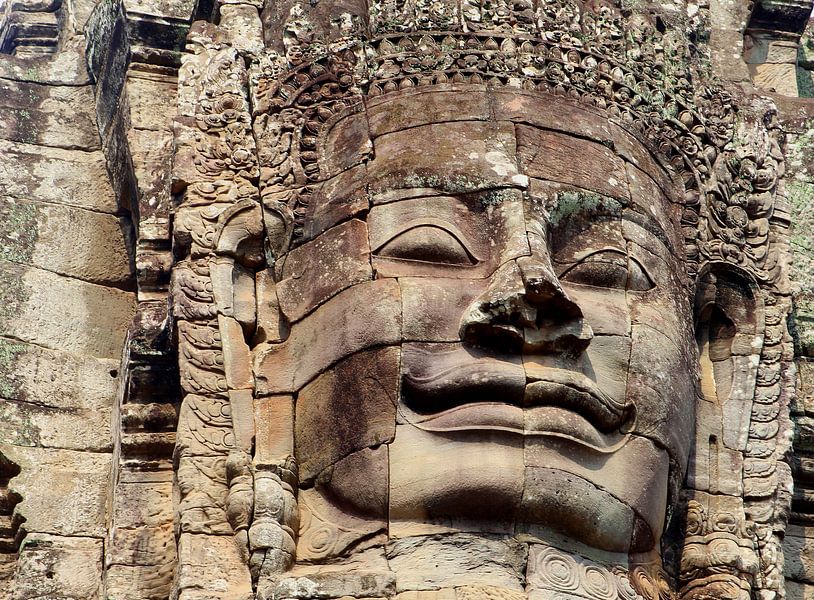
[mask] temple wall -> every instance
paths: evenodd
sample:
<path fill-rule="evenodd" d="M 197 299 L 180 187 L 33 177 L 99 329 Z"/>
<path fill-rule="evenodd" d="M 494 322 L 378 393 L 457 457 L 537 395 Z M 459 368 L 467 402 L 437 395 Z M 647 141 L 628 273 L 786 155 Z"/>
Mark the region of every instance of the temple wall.
<path fill-rule="evenodd" d="M 135 306 L 135 291 L 131 253 L 132 222 L 128 210 L 120 205 L 110 183 L 94 112 L 94 91 L 85 64 L 81 31 L 74 28 L 85 21 L 90 7 L 79 2 L 63 6 L 59 14 L 64 38 L 59 53 L 21 52 L 0 56 L 0 321 L 0 563 L 7 565 L 0 576 L 0 597 L 20 600 L 51 595 L 89 599 L 102 597 L 102 569 L 108 493 L 113 446 L 111 416 L 117 393 L 123 340 Z M 31 12 L 20 18 L 45 20 Z M 19 547 L 16 575 L 12 571 Z"/>
<path fill-rule="evenodd" d="M 786 184 L 786 196 L 790 209 L 792 224 L 790 242 L 793 259 L 790 272 L 794 292 L 795 318 L 793 327 L 798 373 L 798 388 L 796 402 L 792 407 L 792 417 L 795 423 L 795 433 L 791 461 L 794 478 L 791 513 L 784 544 L 787 597 L 791 600 L 814 599 L 814 461 L 814 112 L 809 101 L 799 99 L 777 98 L 786 116 L 787 148 L 789 175 Z"/>

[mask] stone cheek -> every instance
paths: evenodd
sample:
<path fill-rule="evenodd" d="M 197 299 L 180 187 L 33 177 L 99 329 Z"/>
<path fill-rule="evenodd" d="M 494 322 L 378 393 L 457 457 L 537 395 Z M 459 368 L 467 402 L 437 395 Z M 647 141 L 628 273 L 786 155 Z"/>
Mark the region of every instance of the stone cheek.
<path fill-rule="evenodd" d="M 400 352 L 398 347 L 387 347 L 352 354 L 302 388 L 297 395 L 295 426 L 295 447 L 300 469 L 300 477 L 303 484 L 312 481 L 322 470 L 355 451 L 391 443 L 395 433 L 396 409 L 398 401 Z"/>

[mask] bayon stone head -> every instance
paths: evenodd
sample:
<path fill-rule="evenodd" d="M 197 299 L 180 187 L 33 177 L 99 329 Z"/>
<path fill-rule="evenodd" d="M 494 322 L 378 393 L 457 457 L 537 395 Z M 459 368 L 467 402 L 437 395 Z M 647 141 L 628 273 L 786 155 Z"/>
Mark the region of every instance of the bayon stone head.
<path fill-rule="evenodd" d="M 606 566 L 613 598 L 670 596 L 740 598 L 774 585 L 757 558 L 775 543 L 765 508 L 778 497 L 777 444 L 768 428 L 748 425 L 777 419 L 782 341 L 770 328 L 784 315 L 782 250 L 772 245 L 772 229 L 780 226 L 774 200 L 783 166 L 770 110 L 741 110 L 714 80 L 701 40 L 705 14 L 683 4 L 626 8 L 609 3 L 465 2 L 292 3 L 263 9 L 265 48 L 242 48 L 228 27 L 237 9 L 224 4 L 222 29 L 201 25 L 190 37 L 194 52 L 184 65 L 175 176 L 184 197 L 176 212 L 179 263 L 175 268 L 182 371 L 190 422 L 205 422 L 190 404 L 218 405 L 232 420 L 216 449 L 227 466 L 224 511 L 256 582 L 276 586 L 287 571 L 302 564 L 386 564 L 400 589 L 418 589 L 419 540 L 479 536 L 486 544 L 531 544 L 526 591 L 566 592 L 570 583 L 557 580 L 551 552 Z M 222 376 L 206 379 L 191 350 L 205 346 L 209 335 L 223 348 Z M 179 445 L 179 462 L 207 470 L 193 442 Z M 476 583 L 501 582 L 500 575 L 470 573 Z"/>

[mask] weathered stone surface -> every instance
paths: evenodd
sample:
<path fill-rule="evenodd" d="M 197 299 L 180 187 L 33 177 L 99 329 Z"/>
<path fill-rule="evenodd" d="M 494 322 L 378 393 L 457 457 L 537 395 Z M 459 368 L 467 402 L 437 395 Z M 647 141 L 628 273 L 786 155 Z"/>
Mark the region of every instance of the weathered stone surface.
<path fill-rule="evenodd" d="M 322 160 L 320 166 L 320 176 L 324 179 L 330 178 L 365 162 L 372 155 L 373 144 L 369 138 L 370 130 L 366 111 L 352 113 L 339 120 L 325 132 L 321 142 L 321 150 Z"/>
<path fill-rule="evenodd" d="M 111 408 L 97 409 L 92 411 L 79 409 L 46 407 L 10 400 L 1 400 L 0 405 L 0 444 L 14 444 L 20 446 L 36 446 L 103 452 L 112 450 L 111 415 Z"/>
<path fill-rule="evenodd" d="M 395 98 L 381 99 L 373 99 L 368 102 L 367 111 L 370 129 L 373 136 L 378 137 L 403 128 L 406 122 L 416 126 L 459 121 L 486 121 L 492 119 L 493 113 L 491 92 L 474 91 L 471 86 L 459 86 L 451 84 L 436 87 L 431 93 L 421 89 L 409 90 Z"/>
<path fill-rule="evenodd" d="M 353 473 L 339 474 L 334 468 L 315 489 L 301 490 L 297 497 L 300 514 L 300 526 L 297 544 L 297 559 L 303 561 L 327 561 L 346 554 L 358 552 L 362 548 L 385 544 L 387 527 L 386 516 L 387 505 L 386 498 L 380 498 L 361 507 L 358 497 L 359 490 L 347 490 L 344 498 L 336 493 L 344 491 L 337 488 L 343 484 L 338 479 L 344 479 L 347 486 L 358 485 L 359 473 L 365 472 L 370 477 L 364 485 L 371 487 L 369 495 L 380 494 L 382 482 L 386 488 L 387 453 L 386 446 L 375 451 L 366 450 L 358 454 L 366 457 L 360 460 L 357 455 L 345 460 L 349 464 L 346 470 L 362 467 Z M 379 506 L 371 506 L 375 502 Z"/>
<path fill-rule="evenodd" d="M 373 598 L 380 597 L 393 591 L 394 585 L 392 573 L 382 573 L 358 571 L 344 574 L 338 573 L 318 573 L 304 577 L 286 577 L 274 586 L 260 590 L 257 596 L 258 600 L 287 600 L 291 599 L 306 600 L 313 598 L 340 598 L 344 597 Z"/>
<path fill-rule="evenodd" d="M 288 457 L 294 455 L 294 430 L 295 412 L 293 396 L 285 395 L 265 398 L 259 398 L 254 401 L 255 445 L 255 460 L 261 463 L 274 463 L 283 461 Z"/>
<path fill-rule="evenodd" d="M 278 269 L 280 276 L 275 290 L 283 313 L 291 323 L 299 320 L 318 306 L 344 289 L 360 282 L 372 279 L 373 274 L 371 266 L 367 227 L 363 221 L 354 219 L 326 231 L 316 239 L 292 250 L 280 261 Z M 331 268 L 326 268 L 330 261 Z"/>
<path fill-rule="evenodd" d="M 509 189 L 463 194 L 440 195 L 431 189 L 420 189 L 390 194 L 380 203 L 375 200 L 368 218 L 368 225 L 374 270 L 382 277 L 422 277 L 472 279 L 488 277 L 507 261 L 530 253 L 523 216 L 522 194 L 519 190 Z"/>
<path fill-rule="evenodd" d="M 203 600 L 216 594 L 220 597 L 232 600 L 244 600 L 252 597 L 251 581 L 248 569 L 240 555 L 231 535 L 209 535 L 182 533 L 178 542 L 179 563 L 181 567 L 177 574 L 176 588 L 179 592 L 179 598 L 186 600 Z"/>
<path fill-rule="evenodd" d="M 0 140 L 0 150 L 5 158 L 0 165 L 0 180 L 4 195 L 27 200 L 34 199 L 42 201 L 76 206 L 104 212 L 115 212 L 117 208 L 116 200 L 107 181 L 104 157 L 100 152 L 77 152 L 56 148 L 49 148 Z"/>
<path fill-rule="evenodd" d="M 522 508 L 519 518 L 526 526 L 519 528 L 533 534 L 536 523 L 548 521 L 546 515 L 556 514 L 561 516 L 556 529 L 571 538 L 583 540 L 592 547 L 615 552 L 627 552 L 630 548 L 631 536 L 634 526 L 634 514 L 631 508 L 587 480 L 560 470 L 543 467 L 534 467 L 526 470 L 526 480 L 523 495 Z M 555 495 L 547 490 L 559 490 Z"/>
<path fill-rule="evenodd" d="M 24 81 L 55 85 L 81 85 L 89 83 L 86 65 L 83 54 L 76 48 L 65 48 L 60 52 L 54 55 L 37 57 L 18 57 L 6 55 L 0 63 L 0 78 L 16 81 Z"/>
<path fill-rule="evenodd" d="M 300 390 L 296 400 L 295 442 L 301 477 L 307 482 L 325 468 L 355 451 L 389 442 L 394 438 L 396 422 L 396 406 L 398 401 L 400 352 L 398 348 L 391 347 L 360 352 L 350 356 Z M 327 439 L 324 434 L 327 430 L 336 433 Z"/>
<path fill-rule="evenodd" d="M 800 582 L 814 583 L 814 542 L 812 528 L 790 525 L 784 539 L 784 547 L 785 561 L 784 572 L 787 577 Z"/>
<path fill-rule="evenodd" d="M 316 185 L 310 195 L 311 204 L 309 217 L 303 225 L 303 240 L 312 239 L 332 227 L 350 218 L 358 216 L 369 209 L 369 204 L 366 179 L 367 175 L 367 168 L 364 164 L 346 170 Z"/>
<path fill-rule="evenodd" d="M 7 444 L 0 446 L 0 451 L 20 466 L 26 475 L 13 481 L 11 486 L 23 499 L 15 510 L 26 519 L 26 531 L 57 535 L 103 537 L 105 533 L 105 509 L 111 458 L 110 454 L 12 446 Z"/>
<path fill-rule="evenodd" d="M 0 315 L 0 334 L 54 349 L 84 353 L 101 358 L 118 358 L 123 343 L 122 334 L 126 329 L 134 310 L 133 294 L 61 276 L 37 268 L 27 268 L 0 260 L 0 299 L 4 305 Z"/>
<path fill-rule="evenodd" d="M 790 256 L 810 248 L 806 215 L 812 112 L 804 103 L 758 96 L 753 86 L 794 92 L 798 37 L 811 13 L 806 3 L 640 5 L 633 3 L 339 0 L 335 2 L 175 1 L 11 0 L 0 20 L 0 320 L 0 443 L 0 517 L 0 583 L 18 566 L 18 598 L 219 599 L 602 600 L 784 597 L 781 544 L 787 522 L 810 523 L 812 425 L 805 398 L 794 403 L 794 348 L 811 355 L 804 317 L 791 327 L 793 292 L 789 272 L 807 287 L 805 266 L 788 270 Z M 807 595 L 809 531 L 793 527 L 785 534 L 790 597 Z M 18 536 L 66 535 L 66 546 L 40 556 L 31 544 L 16 558 Z M 736 279 L 749 292 L 741 295 L 715 292 Z M 792 414 L 799 424 L 789 473 Z M 660 540 L 668 514 L 675 531 Z"/>
<path fill-rule="evenodd" d="M 112 406 L 117 391 L 120 359 L 101 359 L 60 351 L 52 350 L 6 338 L 0 338 L 0 397 L 46 407 L 70 410 L 104 411 Z"/>
<path fill-rule="evenodd" d="M 173 573 L 173 565 L 169 564 L 158 568 L 154 565 L 145 566 L 139 565 L 133 566 L 112 564 L 106 568 L 106 584 L 107 596 L 113 600 L 164 600 L 171 589 Z"/>
<path fill-rule="evenodd" d="M 449 319 L 450 313 L 457 315 L 462 313 L 485 288 L 487 283 L 483 280 L 468 281 L 457 279 L 432 279 L 412 277 L 399 278 L 403 310 L 404 331 L 403 335 L 404 341 L 429 342 L 456 342 L 460 339 L 458 319 Z"/>
<path fill-rule="evenodd" d="M 540 478 L 534 485 L 528 485 L 526 489 L 548 490 L 557 489 L 574 476 L 593 483 L 598 489 L 583 488 L 585 495 L 579 503 L 586 507 L 593 506 L 593 518 L 600 521 L 588 526 L 596 537 L 616 535 L 626 527 L 628 536 L 633 534 L 631 517 L 648 520 L 636 527 L 641 530 L 644 524 L 651 532 L 651 539 L 655 540 L 660 535 L 664 520 L 663 506 L 666 506 L 669 464 L 667 454 L 659 451 L 650 440 L 632 435 L 622 447 L 609 457 L 585 454 L 577 450 L 565 440 L 541 437 L 528 439 L 525 445 L 525 460 L 527 467 L 527 477 Z M 524 520 L 523 529 L 533 532 L 537 525 L 556 528 L 582 527 L 589 517 L 585 514 L 575 518 L 575 522 L 569 524 L 561 517 L 552 521 L 545 517 L 546 509 L 542 506 L 536 507 L 536 498 L 526 498 L 523 505 L 536 514 Z M 607 516 L 615 513 L 623 516 L 618 519 L 605 521 Z M 549 474 L 548 468 L 560 470 L 562 474 Z M 549 476 L 550 484 L 542 484 Z M 630 465 L 636 465 L 635 469 L 629 469 Z M 572 500 L 562 499 L 566 504 Z"/>
<path fill-rule="evenodd" d="M 417 127 L 381 136 L 374 140 L 375 158 L 367 165 L 374 192 L 408 188 L 435 188 L 446 192 L 469 191 L 499 187 L 515 187 L 525 185 L 526 179 L 518 172 L 515 157 L 515 139 L 514 128 L 509 122 L 465 122 L 437 123 L 430 126 Z M 432 152 L 427 152 L 413 142 L 421 137 L 431 141 Z M 439 172 L 439 161 L 443 161 L 443 173 Z"/>
<path fill-rule="evenodd" d="M 786 597 L 789 600 L 811 600 L 814 596 L 814 586 L 806 583 L 802 583 L 787 579 L 785 582 Z"/>
<path fill-rule="evenodd" d="M 28 535 L 21 549 L 21 554 L 14 582 L 12 600 L 35 600 L 46 598 L 101 600 L 104 596 L 102 582 L 103 573 L 102 560 L 103 540 L 89 537 L 61 536 L 37 533 Z"/>
<path fill-rule="evenodd" d="M 107 214 L 71 207 L 0 198 L 0 259 L 27 264 L 82 280 L 106 285 L 125 286 L 129 284 L 132 276 L 128 258 L 127 241 L 130 225 L 126 220 Z"/>
<path fill-rule="evenodd" d="M 554 101 L 550 95 L 524 91 L 496 89 L 490 93 L 494 97 L 493 104 L 494 118 L 532 126 L 587 138 L 607 146 L 614 137 L 613 129 L 608 122 L 608 117 L 600 110 L 575 103 Z M 518 136 L 522 135 L 518 130 Z"/>
<path fill-rule="evenodd" d="M 92 92 L 90 86 L 61 86 L 41 85 L 29 82 L 16 82 L 6 79 L 0 79 L 0 129 L 3 139 L 14 141 L 69 149 L 96 150 L 100 148 L 99 136 L 94 123 Z"/>
<path fill-rule="evenodd" d="M 476 438 L 466 432 L 435 435 L 410 424 L 396 426 L 395 440 L 390 445 L 390 537 L 401 537 L 454 530 L 477 531 L 513 532 L 516 513 L 523 493 L 523 463 L 522 440 L 498 431 L 492 432 L 481 431 Z M 481 501 L 485 494 L 491 499 L 488 504 Z"/>
<path fill-rule="evenodd" d="M 607 148 L 600 144 L 566 135 L 537 128 L 519 125 L 517 129 L 517 150 L 523 172 L 530 176 L 575 186 L 614 198 L 628 198 L 629 194 L 623 161 Z"/>
<path fill-rule="evenodd" d="M 754 84 L 761 89 L 789 96 L 798 96 L 796 73 L 795 70 L 795 63 L 790 64 L 775 64 L 769 63 L 748 65 L 749 73 Z"/>
<path fill-rule="evenodd" d="M 401 335 L 401 306 L 398 285 L 395 281 L 382 280 L 368 283 L 358 284 L 342 292 L 327 302 L 306 319 L 292 327 L 290 336 L 283 343 L 260 346 L 255 356 L 255 368 L 258 392 L 262 394 L 291 392 L 297 390 L 319 373 L 343 357 L 375 345 L 399 342 Z M 327 328 L 335 330 L 340 335 L 327 350 L 316 342 Z"/>
<path fill-rule="evenodd" d="M 126 86 L 130 113 L 129 117 L 132 123 L 142 129 L 147 129 L 157 131 L 169 129 L 171 125 L 171 115 L 166 108 L 176 101 L 177 83 L 168 80 L 164 81 L 136 72 L 131 72 L 128 77 Z M 164 5 L 168 7 L 177 5 L 174 3 Z"/>
<path fill-rule="evenodd" d="M 388 561 L 397 578 L 398 591 L 413 590 L 424 590 L 442 587 L 481 585 L 498 586 L 522 591 L 528 550 L 526 546 L 508 537 L 488 535 L 450 534 L 451 535 L 410 537 L 397 540 L 390 543 L 387 550 Z"/>

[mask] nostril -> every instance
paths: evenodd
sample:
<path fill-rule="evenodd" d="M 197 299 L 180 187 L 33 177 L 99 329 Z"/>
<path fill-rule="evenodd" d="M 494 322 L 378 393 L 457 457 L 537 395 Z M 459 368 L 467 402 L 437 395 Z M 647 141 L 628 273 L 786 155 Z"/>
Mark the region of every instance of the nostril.
<path fill-rule="evenodd" d="M 566 296 L 562 295 L 549 298 L 543 302 L 537 303 L 537 316 L 536 323 L 538 327 L 559 325 L 578 320 L 583 319 L 583 313 L 580 307 Z"/>
<path fill-rule="evenodd" d="M 467 323 L 462 330 L 462 340 L 472 346 L 491 349 L 495 351 L 515 354 L 521 352 L 524 346 L 525 340 L 522 328 L 514 325 L 484 322 Z"/>

